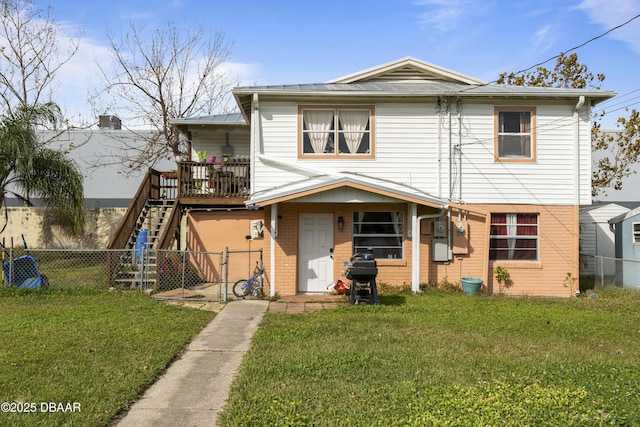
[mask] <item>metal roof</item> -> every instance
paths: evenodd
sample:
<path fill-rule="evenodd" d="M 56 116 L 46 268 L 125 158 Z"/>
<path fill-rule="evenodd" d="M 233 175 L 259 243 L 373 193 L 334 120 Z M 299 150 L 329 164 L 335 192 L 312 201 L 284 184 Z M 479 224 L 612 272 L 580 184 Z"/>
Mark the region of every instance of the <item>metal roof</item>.
<path fill-rule="evenodd" d="M 207 125 L 211 124 L 232 125 L 247 125 L 243 115 L 240 113 L 228 113 L 230 114 L 225 114 L 205 116 L 181 118 L 178 118 L 170 120 L 170 124 L 178 126 L 185 125 Z"/>
<path fill-rule="evenodd" d="M 563 97 L 574 98 L 581 95 L 592 98 L 604 100 L 614 96 L 616 92 L 596 90 L 514 86 L 489 84 L 483 85 L 472 85 L 438 81 L 418 82 L 379 82 L 337 83 L 324 83 L 238 87 L 233 89 L 233 93 L 239 95 L 258 93 L 260 94 L 295 95 L 334 95 L 387 96 L 419 96 L 432 95 L 475 96 L 529 96 L 558 98 Z"/>
<path fill-rule="evenodd" d="M 245 116 L 250 118 L 251 100 L 254 93 L 260 96 L 275 96 L 282 97 L 291 96 L 300 97 L 311 96 L 320 99 L 324 97 L 348 97 L 352 99 L 358 97 L 424 97 L 449 96 L 465 98 L 478 98 L 482 97 L 497 98 L 576 99 L 581 96 L 592 99 L 597 103 L 613 97 L 617 94 L 612 91 L 539 87 L 528 87 L 490 84 L 474 85 L 451 82 L 430 80 L 432 81 L 404 81 L 400 82 L 382 81 L 370 81 L 347 83 L 324 83 L 236 87 L 232 91 Z"/>
<path fill-rule="evenodd" d="M 426 192 L 400 183 L 387 180 L 383 180 L 365 175 L 345 172 L 335 175 L 320 175 L 253 194 L 245 203 L 248 206 L 264 206 L 295 199 L 305 196 L 322 192 L 334 188 L 349 187 L 384 195 L 405 201 L 412 202 L 434 207 L 443 208 L 447 206 L 447 202 Z"/>
<path fill-rule="evenodd" d="M 259 97 L 297 98 L 301 99 L 307 97 L 320 100 L 331 97 L 335 98 L 346 97 L 350 99 L 363 98 L 426 97 L 449 96 L 465 98 L 477 97 L 494 98 L 576 99 L 583 96 L 597 103 L 615 96 L 615 92 L 597 90 L 515 86 L 490 84 L 444 68 L 408 57 L 362 71 L 325 83 L 250 86 L 236 87 L 232 91 L 242 112 L 215 116 L 175 119 L 170 123 L 178 126 L 185 125 L 219 124 L 224 125 L 242 125 L 250 122 L 252 97 L 255 93 Z"/>

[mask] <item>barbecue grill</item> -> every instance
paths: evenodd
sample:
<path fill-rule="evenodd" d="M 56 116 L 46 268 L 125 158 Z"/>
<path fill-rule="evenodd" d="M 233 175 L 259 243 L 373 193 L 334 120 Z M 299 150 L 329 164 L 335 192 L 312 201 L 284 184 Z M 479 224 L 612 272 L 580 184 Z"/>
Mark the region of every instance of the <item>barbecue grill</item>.
<path fill-rule="evenodd" d="M 376 277 L 378 273 L 377 263 L 372 254 L 365 254 L 357 253 L 351 257 L 349 266 L 347 268 L 346 275 L 347 279 L 351 280 L 350 295 L 350 304 L 357 304 L 361 302 L 366 302 L 370 304 L 378 304 L 378 295 L 376 283 Z"/>

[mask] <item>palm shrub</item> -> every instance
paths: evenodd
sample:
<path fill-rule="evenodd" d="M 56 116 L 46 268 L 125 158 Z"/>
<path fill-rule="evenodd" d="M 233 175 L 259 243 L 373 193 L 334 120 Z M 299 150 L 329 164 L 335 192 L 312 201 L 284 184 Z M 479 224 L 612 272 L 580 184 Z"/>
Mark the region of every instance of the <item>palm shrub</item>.
<path fill-rule="evenodd" d="M 43 204 L 62 227 L 74 235 L 81 235 L 84 230 L 83 195 L 83 178 L 78 166 L 74 161 L 66 157 L 62 152 L 46 147 L 38 141 L 36 130 L 40 127 L 51 125 L 55 128 L 62 118 L 58 105 L 52 103 L 33 106 L 24 106 L 0 118 L 0 204 L 8 191 L 30 204 L 30 198 L 35 197 L 41 199 Z"/>

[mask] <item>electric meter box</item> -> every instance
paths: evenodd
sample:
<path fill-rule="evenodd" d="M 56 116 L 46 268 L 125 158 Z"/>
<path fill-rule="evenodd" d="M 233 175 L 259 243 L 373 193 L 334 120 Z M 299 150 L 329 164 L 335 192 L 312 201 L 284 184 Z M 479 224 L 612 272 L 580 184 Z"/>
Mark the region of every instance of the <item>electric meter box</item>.
<path fill-rule="evenodd" d="M 446 236 L 446 225 L 445 221 L 434 221 L 433 225 L 434 227 L 434 237 L 437 238 L 445 238 Z"/>

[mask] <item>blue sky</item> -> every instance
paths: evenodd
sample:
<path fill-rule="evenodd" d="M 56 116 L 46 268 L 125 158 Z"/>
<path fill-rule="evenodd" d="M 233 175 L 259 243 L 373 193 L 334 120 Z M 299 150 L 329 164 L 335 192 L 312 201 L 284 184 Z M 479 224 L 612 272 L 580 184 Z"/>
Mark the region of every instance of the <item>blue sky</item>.
<path fill-rule="evenodd" d="M 151 27 L 160 26 L 171 18 L 178 24 L 200 24 L 213 31 L 223 31 L 234 44 L 228 68 L 239 75 L 243 84 L 278 84 L 323 82 L 400 58 L 410 56 L 487 81 L 495 80 L 500 72 L 521 70 L 543 61 L 601 34 L 640 13 L 640 0 L 541 0 L 529 1 L 507 0 L 325 0 L 321 2 L 296 1 L 154 0 L 91 2 L 76 0 L 52 1 L 56 20 L 69 28 L 80 28 L 82 32 L 81 50 L 60 76 L 61 84 L 57 100 L 70 115 L 85 107 L 87 83 L 93 73 L 95 57 L 104 56 L 106 32 L 126 29 L 130 22 Z M 618 92 L 619 97 L 603 105 L 610 111 L 628 106 L 637 108 L 640 101 L 640 84 L 640 18 L 627 25 L 577 50 L 580 60 L 593 72 L 607 75 L 601 88 Z M 624 111 L 614 111 L 610 116 L 609 123 Z M 35 0 L 36 4 L 46 7 L 47 1 Z M 551 61 L 544 65 L 551 69 L 555 63 Z"/>
<path fill-rule="evenodd" d="M 67 108 L 85 99 L 79 92 L 93 71 L 94 57 L 104 54 L 106 32 L 126 29 L 130 22 L 151 27 L 160 26 L 170 18 L 179 24 L 200 24 L 213 31 L 222 31 L 234 44 L 229 64 L 231 70 L 240 75 L 244 84 L 274 84 L 322 82 L 403 57 L 410 56 L 487 81 L 494 81 L 500 72 L 522 70 L 580 44 L 598 35 L 640 13 L 640 0 L 549 0 L 527 1 L 491 0 L 394 0 L 382 1 L 326 0 L 322 2 L 288 1 L 171 0 L 90 2 L 74 0 L 52 2 L 56 19 L 67 27 L 82 29 L 81 50 L 67 70 L 73 77 L 62 75 L 61 93 L 74 94 Z M 608 76 L 602 87 L 623 95 L 640 87 L 637 77 L 640 61 L 640 18 L 624 27 L 578 50 L 579 58 L 593 71 Z M 36 4 L 44 6 L 48 3 L 36 0 Z M 545 65 L 553 68 L 553 60 Z"/>

